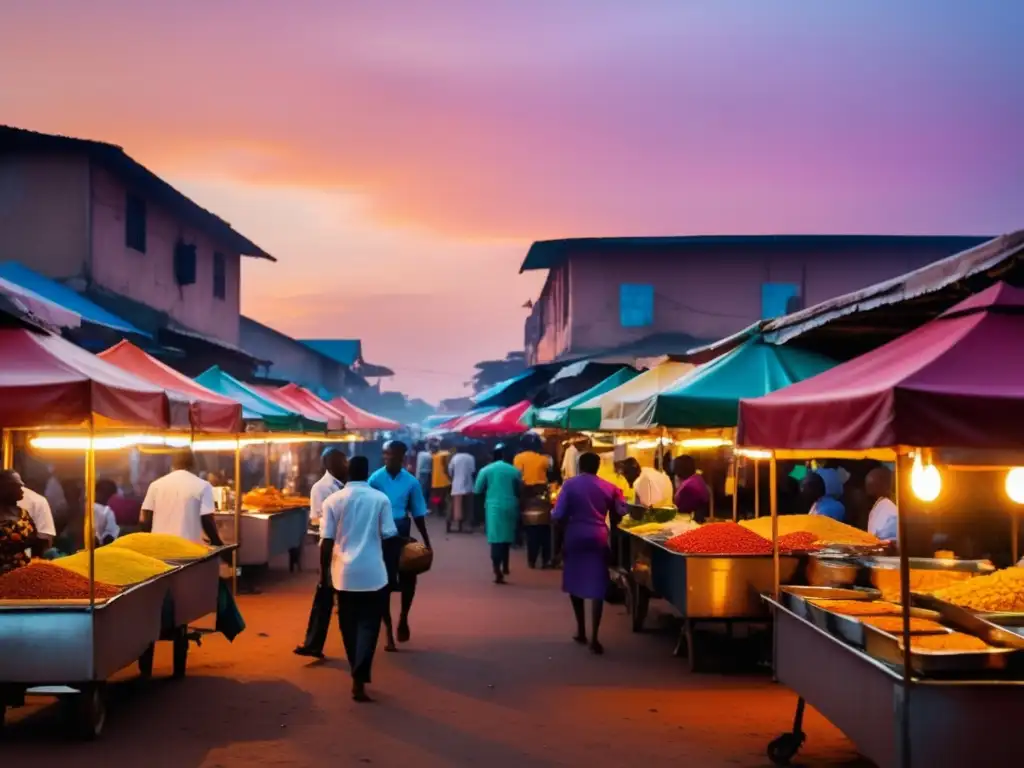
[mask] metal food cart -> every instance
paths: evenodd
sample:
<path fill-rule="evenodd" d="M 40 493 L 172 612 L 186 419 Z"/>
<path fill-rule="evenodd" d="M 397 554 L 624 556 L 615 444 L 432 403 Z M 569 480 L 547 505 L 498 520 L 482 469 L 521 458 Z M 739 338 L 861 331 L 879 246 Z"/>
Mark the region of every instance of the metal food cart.
<path fill-rule="evenodd" d="M 235 515 L 230 513 L 215 513 L 215 519 L 218 530 L 225 543 L 238 544 L 237 563 L 239 567 L 246 567 L 266 565 L 274 558 L 302 547 L 308 531 L 309 506 L 267 510 L 243 510 L 239 517 L 237 530 Z"/>

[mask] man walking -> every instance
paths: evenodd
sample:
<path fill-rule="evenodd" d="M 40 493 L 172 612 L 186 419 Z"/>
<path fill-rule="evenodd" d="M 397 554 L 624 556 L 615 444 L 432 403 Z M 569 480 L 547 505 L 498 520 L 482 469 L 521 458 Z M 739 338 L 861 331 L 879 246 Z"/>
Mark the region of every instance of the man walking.
<path fill-rule="evenodd" d="M 474 456 L 466 450 L 453 446 L 451 459 L 448 464 L 448 472 L 452 482 L 451 489 L 452 498 L 449 516 L 446 522 L 446 532 L 451 533 L 453 525 L 457 527 L 457 532 L 462 533 L 465 525 L 472 531 L 474 514 L 473 497 L 473 485 L 476 468 Z"/>
<path fill-rule="evenodd" d="M 348 477 L 348 458 L 337 446 L 329 446 L 322 453 L 322 463 L 325 471 L 323 476 L 312 486 L 310 494 L 310 523 L 317 528 L 321 528 L 324 502 L 332 495 L 343 488 Z M 293 650 L 296 655 L 324 659 L 323 651 L 327 636 L 334 600 L 333 589 L 323 587 L 319 581 L 310 614 L 304 642 Z"/>
<path fill-rule="evenodd" d="M 323 521 L 321 531 L 321 583 L 324 588 L 336 590 L 339 625 L 352 679 L 352 698 L 358 702 L 372 701 L 364 689 L 371 681 L 372 665 L 388 592 L 388 577 L 383 555 L 383 540 L 398 535 L 388 497 L 368 485 L 369 465 L 367 457 L 357 456 L 350 461 L 348 485 L 330 496 L 323 505 Z"/>

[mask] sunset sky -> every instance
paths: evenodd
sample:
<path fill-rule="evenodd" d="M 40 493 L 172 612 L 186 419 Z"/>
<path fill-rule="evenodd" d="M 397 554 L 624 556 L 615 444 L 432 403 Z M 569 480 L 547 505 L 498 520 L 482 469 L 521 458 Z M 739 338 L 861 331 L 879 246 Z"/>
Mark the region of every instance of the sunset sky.
<path fill-rule="evenodd" d="M 724 233 L 997 233 L 1024 226 L 1024 82 L 1019 45 L 1024 3 L 1001 0 L 703 0 L 372 0 L 151 0 L 0 0 L 0 123 L 115 142 L 279 258 L 279 264 L 245 264 L 242 311 L 295 336 L 362 337 L 367 358 L 396 368 L 395 386 L 431 400 L 460 394 L 475 361 L 522 348 L 523 302 L 537 295 L 543 276 L 516 274 L 531 241 L 552 237 Z"/>

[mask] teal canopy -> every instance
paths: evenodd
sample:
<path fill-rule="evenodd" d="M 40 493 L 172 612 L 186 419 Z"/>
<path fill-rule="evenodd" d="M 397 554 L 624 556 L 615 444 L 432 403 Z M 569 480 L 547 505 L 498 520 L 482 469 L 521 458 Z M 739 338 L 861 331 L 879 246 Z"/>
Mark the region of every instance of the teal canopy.
<path fill-rule="evenodd" d="M 695 369 L 668 390 L 650 397 L 637 412 L 636 427 L 662 426 L 672 428 L 727 428 L 737 426 L 739 399 L 760 397 L 821 373 L 835 366 L 836 361 L 806 350 L 769 344 L 756 336 L 729 352 Z"/>
<path fill-rule="evenodd" d="M 306 431 L 321 432 L 326 428 L 323 422 L 314 422 L 295 412 L 285 409 L 269 400 L 252 388 L 236 379 L 218 366 L 214 366 L 195 378 L 196 382 L 213 391 L 241 403 L 243 410 L 243 419 L 250 421 L 262 421 L 268 430 L 302 432 Z"/>
<path fill-rule="evenodd" d="M 579 419 L 573 419 L 573 408 L 614 389 L 637 376 L 639 372 L 628 367 L 618 371 L 589 389 L 576 395 L 542 408 L 532 408 L 523 418 L 523 423 L 530 427 L 568 429 L 582 429 L 587 425 Z"/>

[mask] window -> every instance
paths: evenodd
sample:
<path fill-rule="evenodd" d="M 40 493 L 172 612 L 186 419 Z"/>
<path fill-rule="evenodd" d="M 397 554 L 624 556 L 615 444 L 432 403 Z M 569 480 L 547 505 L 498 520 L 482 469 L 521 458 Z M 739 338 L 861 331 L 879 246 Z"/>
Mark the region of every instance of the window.
<path fill-rule="evenodd" d="M 769 319 L 790 313 L 802 308 L 799 285 L 790 283 L 763 283 L 762 287 L 761 314 L 762 319 Z"/>
<path fill-rule="evenodd" d="M 223 300 L 226 299 L 226 262 L 224 254 L 216 251 L 213 255 L 213 294 L 215 298 Z"/>
<path fill-rule="evenodd" d="M 654 289 L 652 285 L 644 284 L 620 284 L 620 323 L 622 327 L 644 327 L 652 325 L 654 320 Z"/>
<path fill-rule="evenodd" d="M 179 241 L 175 246 L 174 253 L 174 272 L 176 281 L 179 286 L 185 286 L 195 284 L 196 280 L 196 265 L 197 259 L 196 250 L 196 246 Z"/>
<path fill-rule="evenodd" d="M 129 193 L 126 198 L 126 209 L 125 224 L 126 246 L 142 253 L 146 253 L 146 203 L 144 199 L 136 195 Z"/>

